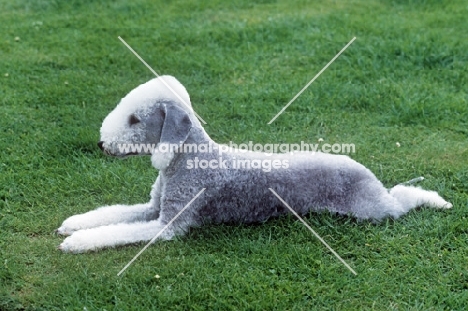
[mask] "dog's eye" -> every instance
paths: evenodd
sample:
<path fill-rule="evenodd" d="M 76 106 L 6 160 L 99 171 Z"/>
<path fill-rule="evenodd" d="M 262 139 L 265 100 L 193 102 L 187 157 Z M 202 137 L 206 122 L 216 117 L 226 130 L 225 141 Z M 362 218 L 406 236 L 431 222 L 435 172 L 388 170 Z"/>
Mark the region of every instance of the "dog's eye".
<path fill-rule="evenodd" d="M 130 125 L 134 125 L 140 123 L 140 119 L 134 114 L 133 114 L 129 117 L 129 121 L 128 121 Z"/>

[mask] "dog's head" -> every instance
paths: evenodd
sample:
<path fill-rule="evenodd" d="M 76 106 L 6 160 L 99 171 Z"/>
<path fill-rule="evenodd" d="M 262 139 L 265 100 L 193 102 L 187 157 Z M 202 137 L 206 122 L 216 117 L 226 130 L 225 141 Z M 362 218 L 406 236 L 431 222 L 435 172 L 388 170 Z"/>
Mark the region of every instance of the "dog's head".
<path fill-rule="evenodd" d="M 139 86 L 123 98 L 117 106 L 104 120 L 100 131 L 101 135 L 98 145 L 106 154 L 119 157 L 124 157 L 134 155 L 147 155 L 152 154 L 153 165 L 160 169 L 166 168 L 174 155 L 170 148 L 161 148 L 162 145 L 179 145 L 185 142 L 193 125 L 189 116 L 193 114 L 187 90 L 172 76 L 161 76 Z"/>

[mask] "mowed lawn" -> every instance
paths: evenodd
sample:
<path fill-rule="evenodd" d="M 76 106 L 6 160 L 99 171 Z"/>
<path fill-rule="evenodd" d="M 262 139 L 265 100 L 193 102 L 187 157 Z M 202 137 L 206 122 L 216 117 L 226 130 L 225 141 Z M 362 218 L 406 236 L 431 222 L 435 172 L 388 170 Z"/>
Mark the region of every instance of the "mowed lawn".
<path fill-rule="evenodd" d="M 0 310 L 464 310 L 468 303 L 468 39 L 468 4 L 463 0 L 400 0 L 306 1 L 302 0 L 176 1 L 84 1 L 0 0 Z M 353 276 L 293 215 L 250 226 L 221 225 L 198 228 L 175 240 L 155 243 L 119 278 L 117 274 L 141 248 L 141 244 L 77 255 L 60 253 L 57 249 L 63 238 L 53 233 L 65 218 L 105 205 L 148 202 L 151 185 L 158 174 L 146 156 L 120 160 L 105 156 L 97 147 L 101 122 L 126 93 L 154 76 L 118 39 L 120 35 L 160 74 L 174 75 L 186 86 L 196 111 L 207 121 L 206 130 L 217 142 L 256 143 L 342 143 L 355 144 L 356 152 L 349 155 L 369 168 L 388 187 L 423 175 L 426 179 L 418 185 L 437 191 L 455 206 L 450 210 L 418 209 L 401 218 L 374 224 L 326 213 L 309 215 L 306 220 L 358 274 Z M 271 125 L 267 124 L 354 36 L 358 39 Z"/>

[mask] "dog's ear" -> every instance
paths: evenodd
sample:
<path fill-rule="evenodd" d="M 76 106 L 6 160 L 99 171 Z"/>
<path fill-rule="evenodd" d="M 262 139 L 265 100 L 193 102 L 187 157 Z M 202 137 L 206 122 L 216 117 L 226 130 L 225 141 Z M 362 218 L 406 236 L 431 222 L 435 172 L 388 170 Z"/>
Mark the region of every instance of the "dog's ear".
<path fill-rule="evenodd" d="M 173 158 L 176 151 L 179 152 L 179 148 L 175 148 L 185 142 L 189 134 L 192 127 L 192 123 L 188 114 L 183 109 L 176 106 L 163 104 L 160 108 L 160 112 L 162 115 L 163 123 L 159 143 L 157 147 L 153 152 L 152 157 L 152 165 L 158 169 L 165 169 Z"/>
<path fill-rule="evenodd" d="M 173 105 L 162 105 L 161 110 L 162 115 L 163 113 L 163 119 L 164 121 L 161 132 L 160 143 L 177 144 L 183 143 L 187 138 L 192 127 L 192 123 L 187 113 L 183 109 Z"/>

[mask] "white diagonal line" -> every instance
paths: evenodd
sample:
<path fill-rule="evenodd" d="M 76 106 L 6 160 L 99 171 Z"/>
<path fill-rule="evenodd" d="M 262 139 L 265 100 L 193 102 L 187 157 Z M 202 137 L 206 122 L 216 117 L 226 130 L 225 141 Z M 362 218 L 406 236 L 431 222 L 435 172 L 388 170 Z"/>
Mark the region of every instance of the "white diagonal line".
<path fill-rule="evenodd" d="M 405 182 L 399 184 L 402 185 L 410 185 L 424 180 L 425 178 L 422 176 L 415 178 Z"/>
<path fill-rule="evenodd" d="M 280 110 L 281 111 L 274 116 L 268 123 L 269 124 L 270 124 L 281 114 L 307 89 L 324 71 L 342 54 L 353 42 L 356 38 L 355 36 L 354 38 L 333 58 L 311 81 L 291 100 L 291 101 Z"/>
<path fill-rule="evenodd" d="M 158 232 L 156 236 L 146 244 L 144 248 L 136 255 L 135 254 L 134 258 L 116 275 L 119 276 L 137 259 L 158 237 L 186 210 L 191 204 L 194 200 L 204 192 L 206 188 L 201 188 L 203 189 L 199 192 L 197 194 L 194 198 L 192 198 L 182 210 L 176 214 L 172 220 L 168 222 L 166 226 L 164 226 L 162 230 Z"/>
<path fill-rule="evenodd" d="M 287 203 L 271 188 L 267 188 L 291 211 L 311 232 L 336 256 L 354 275 L 357 275 L 357 273 L 339 256 L 322 238 L 304 221 Z"/>
<path fill-rule="evenodd" d="M 161 80 L 165 86 L 169 88 L 169 89 L 178 99 L 182 101 L 183 104 L 188 108 L 193 111 L 196 116 L 203 124 L 207 124 L 193 109 L 190 105 L 185 102 L 185 100 L 181 98 L 177 92 L 176 92 L 159 76 L 157 72 L 153 69 L 133 50 L 131 46 L 126 43 L 120 36 L 118 36 L 119 40 L 140 60 L 156 77 L 161 78 Z"/>

